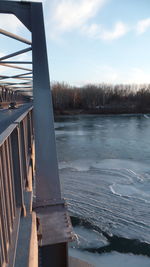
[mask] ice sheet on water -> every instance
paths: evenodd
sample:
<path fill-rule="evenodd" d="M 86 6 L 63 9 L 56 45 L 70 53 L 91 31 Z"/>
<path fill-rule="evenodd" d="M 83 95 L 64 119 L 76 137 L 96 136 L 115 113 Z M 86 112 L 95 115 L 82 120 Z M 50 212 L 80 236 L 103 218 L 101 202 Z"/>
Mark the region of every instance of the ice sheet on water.
<path fill-rule="evenodd" d="M 82 171 L 82 167 L 84 170 L 90 170 L 91 168 L 102 169 L 117 170 L 122 170 L 127 169 L 125 170 L 130 170 L 130 176 L 132 175 L 134 171 L 138 173 L 139 172 L 140 174 L 143 170 L 144 172 L 149 171 L 150 173 L 150 168 L 148 165 L 137 161 L 121 159 L 106 159 L 102 160 L 86 159 L 76 159 L 78 160 L 63 161 L 59 162 L 59 167 L 60 169 L 65 168 L 73 168 L 77 170 L 75 171 Z M 84 168 L 83 167 L 84 165 Z"/>
<path fill-rule="evenodd" d="M 68 199 L 69 209 L 75 216 L 81 217 L 86 219 L 110 235 L 128 238 L 131 240 L 137 239 L 150 244 L 150 229 L 149 225 L 150 217 L 150 206 L 148 200 L 150 177 L 150 167 L 149 163 L 150 155 L 150 141 L 149 137 L 150 127 L 149 119 L 145 118 L 143 115 L 93 116 L 81 116 L 69 118 L 61 120 L 64 124 L 57 124 L 56 138 L 58 147 L 58 156 L 60 163 L 60 176 L 61 180 L 64 185 L 64 196 Z M 140 262 L 140 258 L 138 257 L 140 264 L 139 266 L 144 266 L 144 261 Z M 124 267 L 123 263 L 119 261 L 119 266 Z M 134 266 L 133 262 L 126 266 Z M 128 260 L 124 258 L 125 264 Z M 115 267 L 116 265 L 117 259 L 115 259 Z M 108 264 L 102 265 L 109 266 Z"/>
<path fill-rule="evenodd" d="M 74 169 L 76 171 L 86 171 L 90 170 L 91 164 L 92 164 L 91 160 L 77 160 L 73 161 L 67 161 L 69 162 L 64 161 L 60 162 L 59 165 L 59 169 L 63 169 L 68 168 Z"/>
<path fill-rule="evenodd" d="M 93 167 L 98 168 L 116 169 L 129 169 L 134 171 L 141 172 L 143 169 L 144 171 L 149 170 L 150 172 L 150 167 L 146 164 L 136 161 L 124 159 L 105 159 L 100 161 L 99 161 L 93 164 Z"/>
<path fill-rule="evenodd" d="M 143 256 L 139 256 L 131 254 L 123 254 L 115 252 L 107 253 L 100 255 L 96 253 L 94 254 L 88 252 L 84 252 L 79 250 L 70 248 L 69 250 L 69 254 L 74 257 L 78 258 L 84 261 L 86 261 L 92 264 L 96 267 L 101 267 L 99 266 L 108 267 L 149 267 L 150 265 L 150 259 L 147 257 Z"/>
<path fill-rule="evenodd" d="M 135 172 L 133 173 L 126 169 L 91 169 L 87 171 L 77 171 L 67 168 L 60 170 L 60 177 L 63 182 L 64 188 L 64 195 L 67 199 L 69 205 L 69 209 L 72 213 L 85 218 L 89 218 L 92 222 L 100 227 L 103 231 L 128 238 L 133 239 L 138 239 L 150 243 L 150 230 L 149 225 L 150 215 L 149 200 L 150 178 L 148 172 L 144 175 Z"/>
<path fill-rule="evenodd" d="M 71 243 L 71 247 L 82 248 L 100 247 L 102 247 L 108 244 L 108 242 L 106 238 L 100 233 L 96 231 L 93 229 L 87 229 L 83 226 L 76 226 L 75 228 L 74 226 L 74 231 L 77 236 L 77 240 L 76 241 Z"/>
<path fill-rule="evenodd" d="M 60 162 L 59 165 L 59 169 L 63 169 L 68 168 L 78 172 L 87 171 L 94 169 L 98 169 L 104 172 L 108 176 L 108 180 L 112 183 L 109 187 L 112 193 L 122 196 L 134 197 L 145 200 L 146 201 L 150 201 L 150 197 L 149 193 L 150 189 L 150 175 L 147 173 L 142 173 L 142 171 L 150 171 L 150 168 L 146 164 L 133 161 L 132 162 L 128 160 L 113 159 L 103 160 L 95 162 L 93 160 L 87 159 L 89 160 L 79 160 L 64 162 Z M 117 176 L 120 179 L 116 179 Z"/>
<path fill-rule="evenodd" d="M 114 194 L 122 196 L 133 197 L 143 200 L 147 202 L 150 202 L 150 193 L 149 195 L 150 189 L 150 182 L 146 182 L 143 184 L 136 183 L 127 185 L 125 184 L 116 184 L 116 183 L 110 186 L 110 189 Z"/>

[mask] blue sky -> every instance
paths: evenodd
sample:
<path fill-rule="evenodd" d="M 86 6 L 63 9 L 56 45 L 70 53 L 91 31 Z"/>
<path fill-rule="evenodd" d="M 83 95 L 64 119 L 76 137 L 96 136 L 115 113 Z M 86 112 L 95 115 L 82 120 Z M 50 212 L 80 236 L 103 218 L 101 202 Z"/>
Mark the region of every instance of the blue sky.
<path fill-rule="evenodd" d="M 149 47 L 150 43 L 150 0 L 126 0 L 124 1 L 118 0 L 46 0 L 43 3 L 48 53 L 51 81 L 62 81 L 79 86 L 88 83 L 143 83 L 150 83 L 150 51 Z M 6 29 L 10 28 L 15 33 L 22 35 L 24 34 L 28 36 L 28 34 L 14 18 L 10 20 L 3 15 L 0 15 L 0 27 Z M 0 55 L 4 55 L 7 48 L 14 50 L 14 43 L 10 44 L 5 36 L 1 42 L 1 46 Z"/>

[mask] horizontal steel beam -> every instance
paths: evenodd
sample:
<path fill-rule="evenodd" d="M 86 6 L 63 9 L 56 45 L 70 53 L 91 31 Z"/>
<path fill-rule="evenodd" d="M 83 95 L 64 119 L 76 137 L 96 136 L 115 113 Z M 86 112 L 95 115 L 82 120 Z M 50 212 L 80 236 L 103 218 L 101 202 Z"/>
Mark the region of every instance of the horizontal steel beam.
<path fill-rule="evenodd" d="M 32 81 L 32 78 L 29 77 L 25 78 L 21 77 L 23 78 L 19 77 L 14 78 L 12 77 L 7 77 L 5 78 L 0 78 L 0 81 L 7 79 L 15 79 L 28 81 Z M 6 82 L 7 84 L 7 81 Z"/>
<path fill-rule="evenodd" d="M 24 91 L 25 90 L 15 90 L 15 92 L 19 92 L 23 93 L 32 92 L 33 88 L 29 89 Z"/>
<path fill-rule="evenodd" d="M 28 75 L 32 74 L 32 70 L 31 72 L 25 73 L 18 75 L 12 76 L 15 77 L 19 77 Z"/>
<path fill-rule="evenodd" d="M 16 65 L 12 65 L 4 63 L 1 63 L 0 61 L 0 65 L 7 67 L 18 69 L 29 71 L 32 71 L 32 69 L 24 68 Z"/>
<path fill-rule="evenodd" d="M 26 44 L 31 45 L 32 43 L 26 39 L 19 36 L 15 34 L 13 34 L 5 30 L 1 29 L 0 30 L 0 34 L 2 34 L 6 36 L 21 42 Z"/>
<path fill-rule="evenodd" d="M 29 72 L 21 74 L 11 76 L 1 75 L 0 76 L 0 80 L 9 79 L 17 79 L 28 80 L 32 80 L 32 76 L 25 76 L 28 75 L 32 74 L 32 70 L 31 72 Z"/>
<path fill-rule="evenodd" d="M 5 82 L 7 83 L 3 82 L 0 82 L 0 85 L 32 85 L 32 83 L 30 82 L 17 82 L 19 83 L 11 82 Z"/>
<path fill-rule="evenodd" d="M 18 86 L 11 86 L 11 88 L 15 89 L 19 89 L 17 88 L 22 89 L 32 89 L 32 86 L 20 86 L 22 87 Z"/>
<path fill-rule="evenodd" d="M 24 53 L 28 52 L 32 50 L 32 47 L 28 47 L 30 48 L 23 49 L 19 51 L 13 53 L 0 58 L 0 61 L 13 57 Z"/>
<path fill-rule="evenodd" d="M 32 64 L 32 61 L 0 61 L 0 65 L 1 63 L 10 64 Z"/>

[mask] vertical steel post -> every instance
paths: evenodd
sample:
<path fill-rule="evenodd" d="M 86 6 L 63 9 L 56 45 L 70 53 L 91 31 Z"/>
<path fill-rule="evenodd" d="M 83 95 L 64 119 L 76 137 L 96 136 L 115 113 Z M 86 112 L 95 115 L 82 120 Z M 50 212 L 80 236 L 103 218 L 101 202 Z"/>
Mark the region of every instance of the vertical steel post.
<path fill-rule="evenodd" d="M 61 198 L 58 171 L 56 151 L 55 138 L 54 130 L 53 111 L 52 100 L 51 96 L 49 75 L 47 55 L 46 46 L 44 25 L 42 8 L 42 4 L 32 3 L 31 6 L 31 15 L 32 37 L 33 73 L 34 114 L 35 140 L 36 164 L 36 177 L 37 183 L 36 187 L 37 201 L 45 201 L 47 197 L 47 199 L 57 199 Z"/>
<path fill-rule="evenodd" d="M 22 171 L 20 147 L 19 134 L 19 129 L 15 129 L 12 134 L 11 139 L 11 143 L 13 158 L 13 166 L 14 176 L 16 199 L 16 203 L 18 207 L 22 207 L 24 206 L 23 191 L 23 182 Z"/>

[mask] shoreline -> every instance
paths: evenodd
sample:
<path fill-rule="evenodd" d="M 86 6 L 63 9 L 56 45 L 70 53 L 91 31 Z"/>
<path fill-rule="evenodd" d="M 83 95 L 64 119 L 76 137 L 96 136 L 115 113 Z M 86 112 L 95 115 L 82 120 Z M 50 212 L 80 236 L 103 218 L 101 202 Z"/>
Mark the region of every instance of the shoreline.
<path fill-rule="evenodd" d="M 79 109 L 75 109 L 73 110 L 70 109 L 66 110 L 54 110 L 54 116 L 65 115 L 115 115 L 132 114 L 150 114 L 150 109 L 148 110 L 149 109 L 141 110 L 124 110 L 126 109 L 120 110 L 116 109 L 112 110 L 107 110 L 109 109 L 103 110 L 91 109 L 87 110 Z"/>

